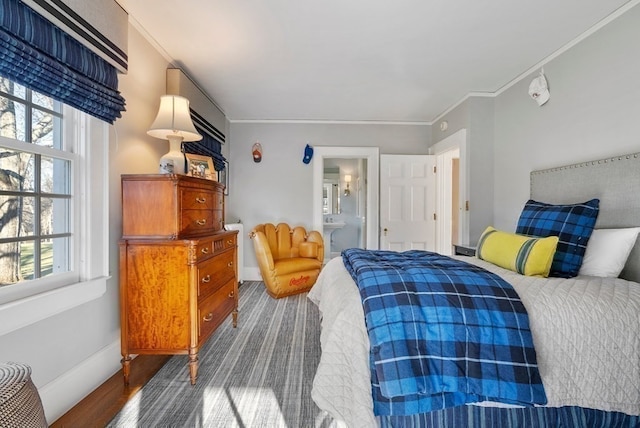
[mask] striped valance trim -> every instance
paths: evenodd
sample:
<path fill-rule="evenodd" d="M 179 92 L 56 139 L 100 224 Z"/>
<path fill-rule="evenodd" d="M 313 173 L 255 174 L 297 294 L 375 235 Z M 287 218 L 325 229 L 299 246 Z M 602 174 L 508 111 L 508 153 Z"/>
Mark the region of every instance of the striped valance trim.
<path fill-rule="evenodd" d="M 225 143 L 225 135 L 212 124 L 194 110 L 190 108 L 190 112 L 192 120 L 197 127 L 205 132 L 223 144 Z"/>
<path fill-rule="evenodd" d="M 81 36 L 85 40 L 105 55 L 122 67 L 123 71 L 128 69 L 128 56 L 125 52 L 79 15 L 61 0 L 31 0 L 40 7 Z"/>
<path fill-rule="evenodd" d="M 0 4 L 0 75 L 110 123 L 120 117 L 125 105 L 124 99 L 117 90 L 117 72 L 114 67 L 96 54 L 18 0 L 3 0 Z"/>
<path fill-rule="evenodd" d="M 194 123 L 197 130 L 203 136 L 202 140 L 194 142 L 183 142 L 183 150 L 185 153 L 189 153 L 212 157 L 215 171 L 221 171 L 225 169 L 225 159 L 221 152 L 221 142 L 209 134 L 204 130 Z"/>

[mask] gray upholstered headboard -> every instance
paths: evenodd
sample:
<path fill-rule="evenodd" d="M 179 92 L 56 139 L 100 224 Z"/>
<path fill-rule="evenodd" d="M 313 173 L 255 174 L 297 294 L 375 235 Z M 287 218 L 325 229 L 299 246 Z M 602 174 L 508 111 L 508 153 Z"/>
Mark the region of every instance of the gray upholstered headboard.
<path fill-rule="evenodd" d="M 538 201 L 555 204 L 583 202 L 593 198 L 600 198 L 600 209 L 595 228 L 606 228 L 635 227 L 640 226 L 640 153 L 631 154 L 531 172 L 531 198 Z M 640 282 L 640 238 L 634 248 L 621 275 L 625 279 Z"/>

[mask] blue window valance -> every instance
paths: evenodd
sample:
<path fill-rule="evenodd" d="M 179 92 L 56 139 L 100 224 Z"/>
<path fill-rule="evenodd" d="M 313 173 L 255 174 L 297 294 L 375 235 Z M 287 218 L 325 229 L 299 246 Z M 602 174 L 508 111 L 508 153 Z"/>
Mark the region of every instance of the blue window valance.
<path fill-rule="evenodd" d="M 117 70 L 110 64 L 46 19 L 18 0 L 1 0 L 0 5 L 0 75 L 112 124 L 125 108 L 125 101 L 117 89 Z"/>
<path fill-rule="evenodd" d="M 202 140 L 195 142 L 187 142 L 183 143 L 183 152 L 207 156 L 212 158 L 215 170 L 218 171 L 225 169 L 225 159 L 221 152 L 222 145 L 225 140 L 225 135 L 214 126 L 196 112 L 191 109 L 191 117 L 195 126 L 199 133 L 203 136 Z"/>

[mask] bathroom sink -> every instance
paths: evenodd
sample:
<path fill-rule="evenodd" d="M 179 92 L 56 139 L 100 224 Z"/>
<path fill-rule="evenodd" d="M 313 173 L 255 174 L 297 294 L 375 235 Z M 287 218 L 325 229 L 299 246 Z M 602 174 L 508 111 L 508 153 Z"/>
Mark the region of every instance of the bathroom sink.
<path fill-rule="evenodd" d="M 347 224 L 344 222 L 323 222 L 323 231 L 325 246 L 324 244 L 325 254 L 325 258 L 327 261 L 331 258 L 332 236 L 333 232 L 344 227 Z"/>
<path fill-rule="evenodd" d="M 332 232 L 333 231 L 344 227 L 346 223 L 344 222 L 326 222 L 324 223 L 323 224 L 323 229 L 326 231 Z"/>

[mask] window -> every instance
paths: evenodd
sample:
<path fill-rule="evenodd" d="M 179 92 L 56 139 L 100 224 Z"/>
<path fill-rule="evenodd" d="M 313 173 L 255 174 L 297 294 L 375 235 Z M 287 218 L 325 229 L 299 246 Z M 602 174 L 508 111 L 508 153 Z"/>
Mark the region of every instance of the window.
<path fill-rule="evenodd" d="M 108 183 L 108 124 L 0 76 L 0 322 L 9 309 L 4 303 L 13 302 L 11 310 L 18 310 L 16 303 L 29 304 L 35 300 L 24 298 L 40 294 L 47 309 L 38 315 L 42 320 L 46 313 L 52 314 L 73 306 L 68 296 L 80 294 L 86 302 L 101 292 L 98 287 L 92 292 L 71 292 L 69 288 L 57 309 L 51 303 L 51 294 L 41 293 L 73 286 L 106 281 L 108 269 Z"/>
<path fill-rule="evenodd" d="M 26 280 L 38 279 L 55 273 L 69 272 L 71 268 L 71 182 L 73 159 L 61 137 L 63 120 L 62 105 L 50 98 L 32 91 L 5 78 L 0 78 L 0 135 L 15 143 L 16 148 L 0 147 L 0 287 Z"/>

